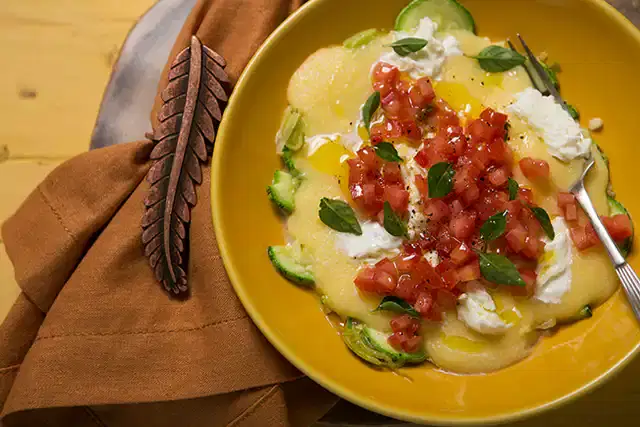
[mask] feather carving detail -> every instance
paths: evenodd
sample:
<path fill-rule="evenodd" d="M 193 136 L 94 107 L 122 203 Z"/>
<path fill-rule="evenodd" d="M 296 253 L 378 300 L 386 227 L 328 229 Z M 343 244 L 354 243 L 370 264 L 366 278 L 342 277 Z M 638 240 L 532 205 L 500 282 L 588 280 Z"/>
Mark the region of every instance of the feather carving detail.
<path fill-rule="evenodd" d="M 177 55 L 168 74 L 169 82 L 161 94 L 163 105 L 158 114 L 158 125 L 153 134 L 155 145 L 150 156 L 153 163 L 146 177 L 151 186 L 144 201 L 146 208 L 142 221 L 142 241 L 145 253 L 157 279 L 171 295 L 179 295 L 188 292 L 186 265 L 186 251 L 192 207 L 197 203 L 196 186 L 202 182 L 202 163 L 206 162 L 211 151 L 224 106 L 228 99 L 229 78 L 224 70 L 226 62 L 220 55 L 203 45 L 197 37 L 193 36 L 190 46 Z"/>

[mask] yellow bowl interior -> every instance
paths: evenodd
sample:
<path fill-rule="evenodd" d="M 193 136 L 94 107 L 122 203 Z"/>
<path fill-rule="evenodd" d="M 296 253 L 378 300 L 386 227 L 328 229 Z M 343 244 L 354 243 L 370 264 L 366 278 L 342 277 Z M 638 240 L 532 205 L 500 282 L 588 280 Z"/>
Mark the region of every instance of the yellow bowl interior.
<path fill-rule="evenodd" d="M 239 81 L 225 114 L 216 142 L 212 181 L 213 219 L 221 252 L 231 280 L 249 313 L 268 339 L 296 366 L 331 391 L 362 406 L 397 418 L 434 423 L 498 421 L 515 418 L 556 404 L 587 390 L 624 364 L 639 348 L 640 330 L 621 292 L 596 310 L 593 318 L 559 330 L 555 335 L 543 339 L 529 358 L 504 370 L 486 375 L 462 376 L 444 373 L 428 365 L 403 370 L 407 377 L 370 368 L 351 355 L 324 316 L 315 297 L 285 281 L 273 269 L 266 255 L 266 246 L 283 243 L 282 225 L 264 192 L 280 162 L 275 153 L 274 138 L 286 101 L 286 89 L 290 76 L 309 54 L 322 47 L 340 42 L 355 32 L 371 27 L 391 28 L 396 15 L 408 0 L 313 0 L 281 26 L 258 52 Z M 560 77 L 564 97 L 579 108 L 584 122 L 594 116 L 604 118 L 605 130 L 595 137 L 611 160 L 613 188 L 632 214 L 640 215 L 640 198 L 634 197 L 638 176 L 636 161 L 640 156 L 640 139 L 638 134 L 640 83 L 640 33 L 617 12 L 600 0 L 463 0 L 475 18 L 479 33 L 497 40 L 522 33 L 535 52 L 545 51 L 563 67 Z M 640 269 L 639 256 L 631 256 L 631 264 Z"/>

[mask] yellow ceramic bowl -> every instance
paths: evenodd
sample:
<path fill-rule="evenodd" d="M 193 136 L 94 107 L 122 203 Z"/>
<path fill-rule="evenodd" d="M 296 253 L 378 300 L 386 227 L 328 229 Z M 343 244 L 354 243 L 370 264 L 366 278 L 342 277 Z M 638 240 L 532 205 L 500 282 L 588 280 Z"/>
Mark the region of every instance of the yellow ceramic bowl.
<path fill-rule="evenodd" d="M 361 406 L 400 419 L 433 423 L 478 423 L 509 420 L 555 406 L 589 390 L 621 368 L 639 350 L 640 330 L 620 291 L 596 311 L 593 318 L 559 330 L 555 335 L 543 339 L 529 358 L 506 369 L 486 375 L 462 376 L 444 373 L 428 365 L 403 370 L 411 380 L 393 373 L 374 370 L 352 356 L 323 314 L 315 297 L 280 278 L 266 257 L 266 246 L 283 243 L 282 226 L 264 192 L 280 162 L 275 153 L 274 138 L 286 101 L 286 88 L 293 71 L 316 49 L 340 42 L 357 31 L 372 27 L 391 28 L 395 17 L 408 0 L 312 0 L 283 24 L 259 50 L 237 84 L 217 137 L 213 163 L 212 190 L 213 218 L 219 246 L 230 277 L 246 309 L 267 338 L 293 364 L 327 389 Z M 499 40 L 521 32 L 535 51 L 545 51 L 562 65 L 561 82 L 563 95 L 579 108 L 584 120 L 596 116 L 604 118 L 605 131 L 596 138 L 611 160 L 613 183 L 619 199 L 640 218 L 640 199 L 637 195 L 640 148 L 638 99 L 640 95 L 640 32 L 602 0 L 467 0 L 463 2 L 475 17 L 479 33 Z M 631 263 L 640 270 L 638 255 L 631 257 Z"/>

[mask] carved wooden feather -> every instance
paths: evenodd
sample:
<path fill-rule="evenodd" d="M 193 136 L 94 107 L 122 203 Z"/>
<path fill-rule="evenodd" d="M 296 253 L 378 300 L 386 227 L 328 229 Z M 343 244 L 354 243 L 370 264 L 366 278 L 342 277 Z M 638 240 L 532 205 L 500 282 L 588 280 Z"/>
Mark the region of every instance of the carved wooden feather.
<path fill-rule="evenodd" d="M 177 55 L 168 74 L 169 82 L 161 94 L 163 105 L 158 114 L 158 125 L 153 134 L 155 145 L 150 157 L 154 162 L 147 175 L 151 187 L 144 201 L 146 208 L 142 221 L 142 240 L 144 251 L 157 278 L 169 293 L 176 295 L 188 292 L 186 265 L 186 255 L 191 209 L 197 202 L 195 185 L 200 184 L 202 180 L 201 163 L 206 162 L 212 149 L 217 127 L 221 119 L 224 105 L 228 99 L 227 94 L 229 79 L 224 69 L 226 62 L 221 56 L 202 44 L 194 35 L 190 46 Z"/>

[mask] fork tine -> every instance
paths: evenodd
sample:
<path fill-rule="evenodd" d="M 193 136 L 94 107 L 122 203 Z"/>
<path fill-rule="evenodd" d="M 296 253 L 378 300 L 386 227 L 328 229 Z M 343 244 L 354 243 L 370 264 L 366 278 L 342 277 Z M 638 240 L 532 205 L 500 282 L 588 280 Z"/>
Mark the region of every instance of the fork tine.
<path fill-rule="evenodd" d="M 549 78 L 547 74 L 520 34 L 516 34 L 525 51 L 529 60 L 533 66 L 534 69 L 547 88 L 551 94 L 560 105 L 568 112 L 570 112 L 565 102 L 560 95 L 558 91 Z"/>

